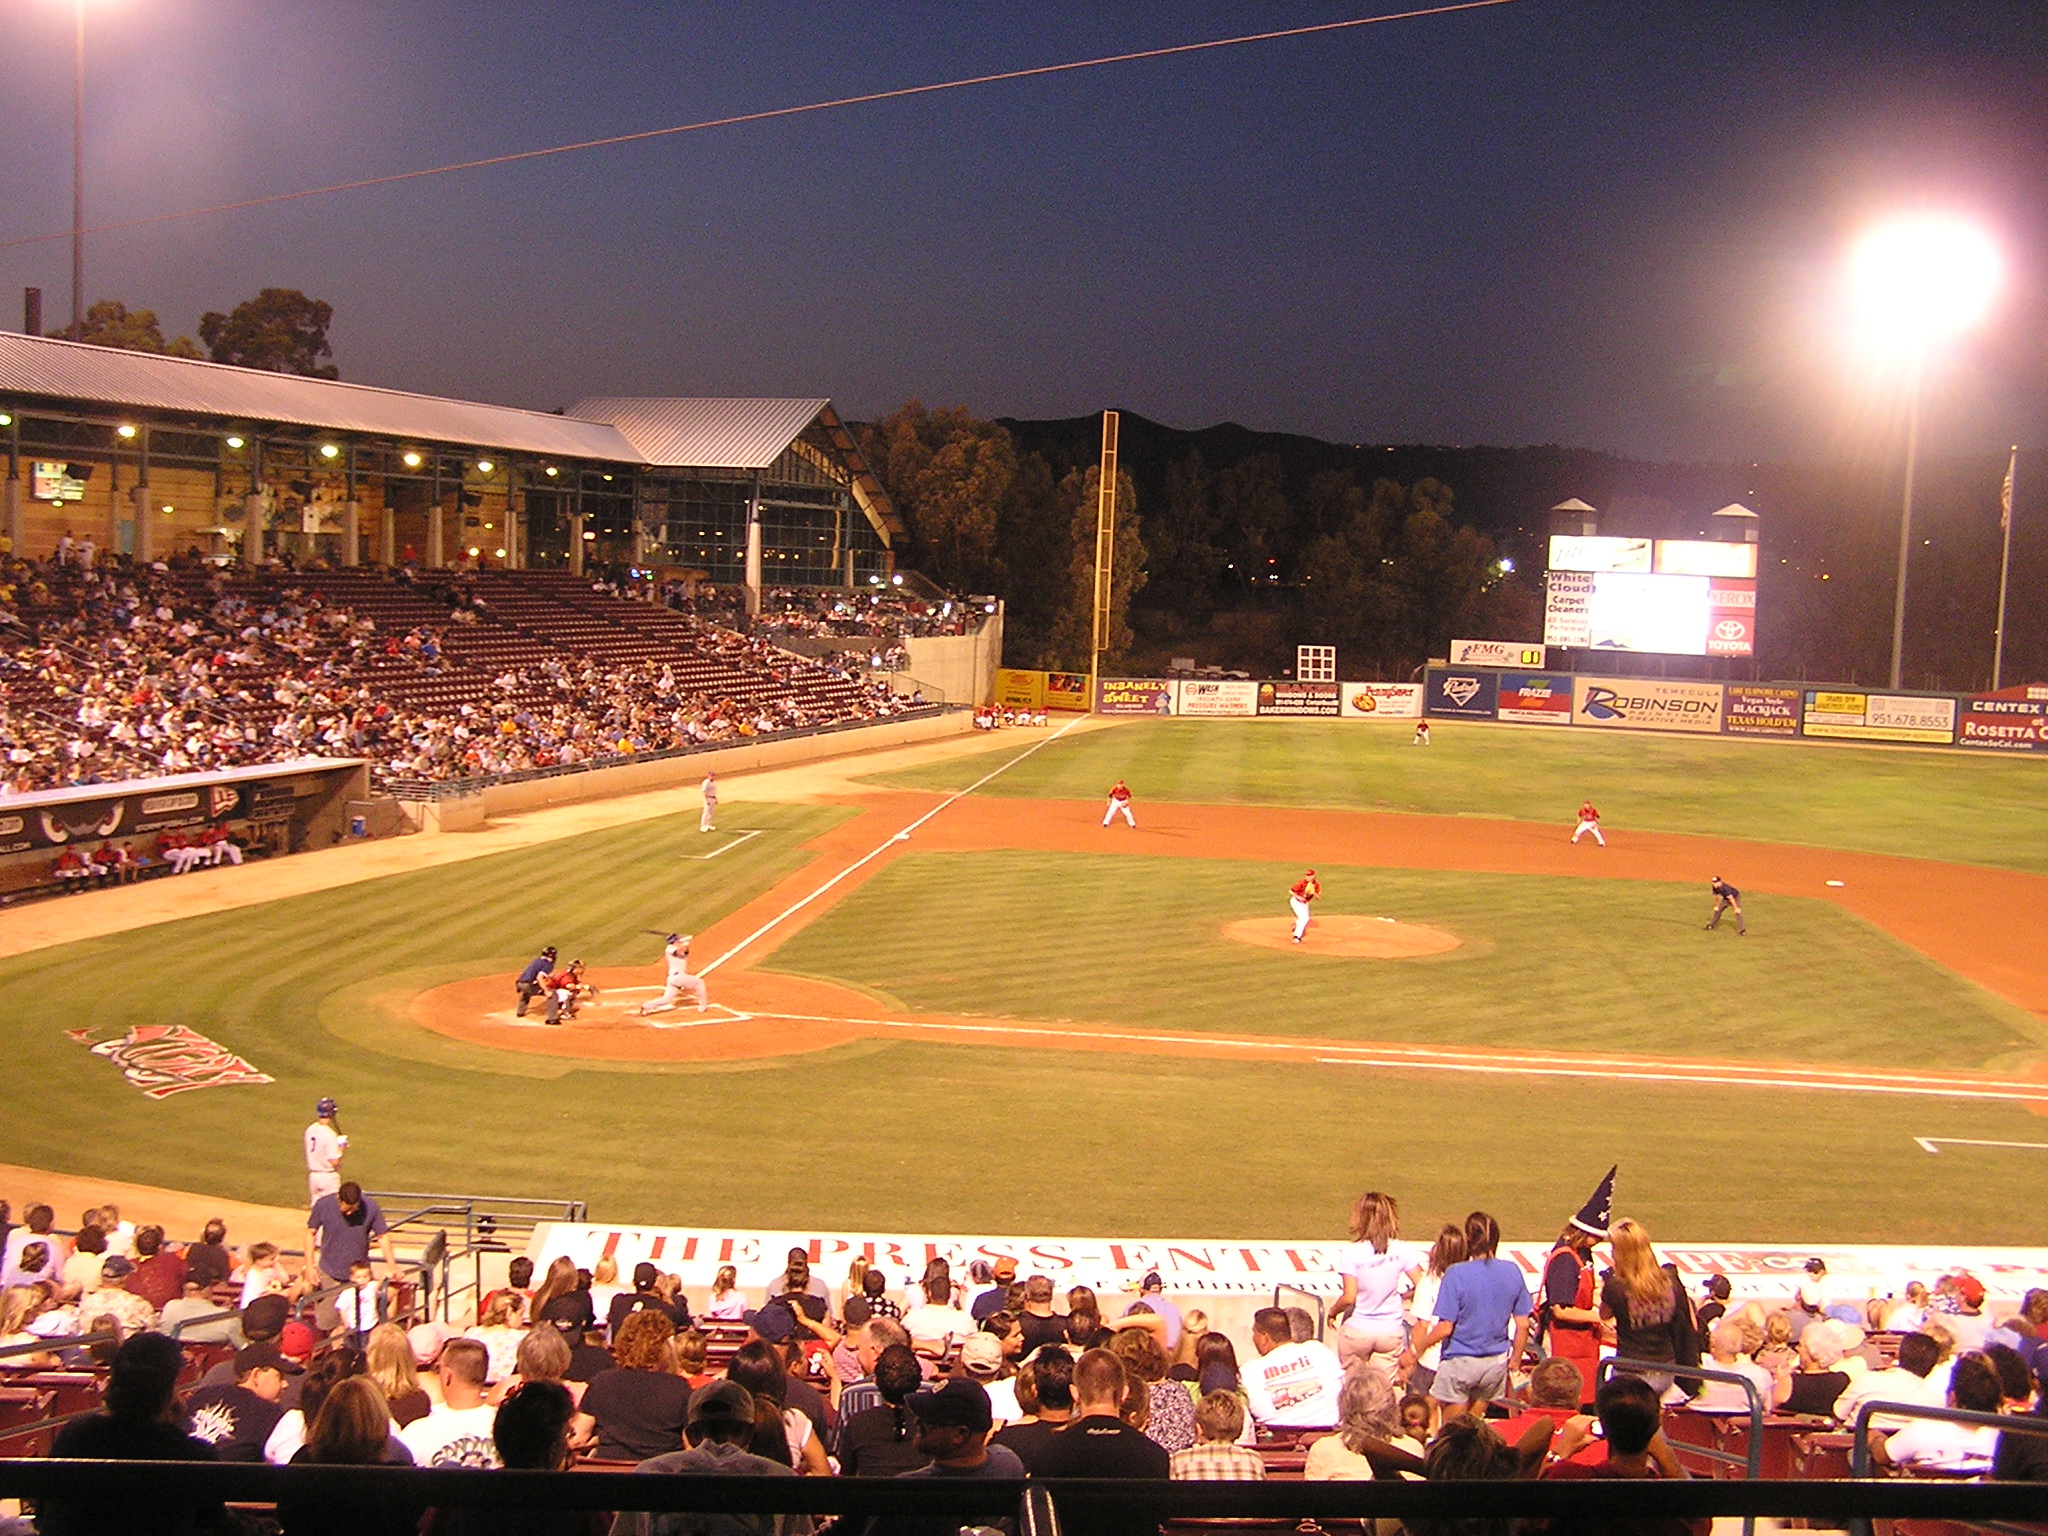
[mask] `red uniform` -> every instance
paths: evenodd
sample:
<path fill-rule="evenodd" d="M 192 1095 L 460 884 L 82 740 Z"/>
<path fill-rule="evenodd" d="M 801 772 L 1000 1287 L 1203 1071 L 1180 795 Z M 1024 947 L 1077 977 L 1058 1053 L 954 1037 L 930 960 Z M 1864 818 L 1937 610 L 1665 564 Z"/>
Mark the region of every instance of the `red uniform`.
<path fill-rule="evenodd" d="M 1131 828 L 1135 830 L 1135 821 L 1131 805 L 1132 794 L 1120 778 L 1111 789 L 1102 826 L 1107 827 L 1117 815 L 1121 814 Z"/>

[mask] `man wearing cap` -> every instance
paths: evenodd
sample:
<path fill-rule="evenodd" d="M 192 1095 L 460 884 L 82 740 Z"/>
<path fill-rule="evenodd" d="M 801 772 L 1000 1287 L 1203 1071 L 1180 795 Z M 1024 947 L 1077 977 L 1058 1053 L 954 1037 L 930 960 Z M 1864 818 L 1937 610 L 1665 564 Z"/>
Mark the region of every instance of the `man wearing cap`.
<path fill-rule="evenodd" d="M 913 1394 L 905 1404 L 917 1423 L 916 1438 L 919 1451 L 930 1458 L 930 1465 L 899 1475 L 903 1478 L 1021 1480 L 1027 1475 L 1022 1461 L 1006 1447 L 986 1443 L 993 1421 L 988 1393 L 977 1381 L 956 1377 L 937 1389 Z M 869 1521 L 866 1536 L 954 1536 L 963 1526 L 999 1526 L 1004 1519 L 1014 1517 L 1014 1499 L 992 1498 L 986 1507 L 939 1516 L 881 1516 Z"/>
<path fill-rule="evenodd" d="M 236 1314 L 213 1301 L 202 1281 L 188 1274 L 182 1284 L 180 1295 L 167 1302 L 159 1315 L 157 1330 L 183 1343 L 228 1344 L 240 1345 L 242 1339 Z"/>
<path fill-rule="evenodd" d="M 226 1462 L 261 1463 L 265 1442 L 286 1410 L 282 1400 L 291 1366 L 272 1342 L 246 1345 L 232 1358 L 233 1382 L 197 1388 L 186 1400 L 184 1426 L 189 1435 L 213 1447 L 217 1458 Z"/>
<path fill-rule="evenodd" d="M 657 1266 L 647 1260 L 636 1264 L 633 1274 L 633 1291 L 613 1297 L 607 1315 L 607 1338 L 615 1340 L 625 1319 L 634 1312 L 650 1309 L 664 1312 L 679 1331 L 692 1326 L 687 1301 L 679 1295 L 674 1303 L 663 1298 L 658 1289 L 661 1276 Z"/>
<path fill-rule="evenodd" d="M 1016 1261 L 1006 1256 L 995 1261 L 991 1270 L 991 1286 L 971 1299 L 968 1314 L 979 1324 L 998 1311 L 1007 1309 L 1009 1289 L 1015 1282 L 1017 1271 Z"/>
<path fill-rule="evenodd" d="M 525 1017 L 532 1001 L 542 993 L 546 977 L 552 972 L 557 956 L 556 948 L 550 945 L 543 948 L 538 955 L 525 966 L 515 979 L 515 988 L 518 998 L 514 1016 Z"/>
<path fill-rule="evenodd" d="M 686 1418 L 686 1449 L 663 1453 L 637 1464 L 635 1472 L 662 1475 L 795 1477 L 793 1467 L 752 1454 L 747 1448 L 756 1430 L 753 1395 L 734 1382 L 719 1380 L 693 1393 Z M 734 1515 L 705 1512 L 659 1512 L 621 1511 L 612 1527 L 612 1536 L 797 1536 L 810 1530 L 809 1518 L 801 1515 Z"/>
<path fill-rule="evenodd" d="M 1162 1276 L 1155 1270 L 1145 1274 L 1139 1284 L 1139 1300 L 1126 1310 L 1126 1316 L 1131 1315 L 1140 1305 L 1163 1319 L 1165 1324 L 1164 1336 L 1161 1341 L 1170 1358 L 1179 1345 L 1184 1327 L 1181 1308 L 1164 1297 Z"/>
<path fill-rule="evenodd" d="M 642 1016 L 674 1009 L 683 993 L 692 996 L 700 1013 L 708 1009 L 708 997 L 706 984 L 701 977 L 691 973 L 689 964 L 690 936 L 670 932 L 665 942 L 666 971 L 664 989 L 659 998 L 641 1007 Z"/>
<path fill-rule="evenodd" d="M 1954 1338 L 1957 1355 L 1983 1349 L 1989 1340 L 1993 1322 L 1982 1310 L 1987 1291 L 1982 1282 L 1966 1270 L 1941 1277 L 1934 1290 L 1931 1307 L 1934 1318 Z"/>
<path fill-rule="evenodd" d="M 305 1160 L 308 1172 L 309 1204 L 316 1203 L 324 1196 L 334 1194 L 340 1187 L 339 1166 L 348 1144 L 348 1138 L 338 1133 L 337 1123 L 338 1105 L 332 1097 L 323 1097 L 316 1104 L 316 1119 L 307 1126 L 304 1135 Z"/>
<path fill-rule="evenodd" d="M 127 1289 L 126 1284 L 134 1272 L 134 1264 L 120 1254 L 107 1257 L 101 1268 L 99 1284 L 82 1295 L 78 1304 L 80 1321 L 88 1324 L 102 1317 L 113 1317 L 125 1335 L 152 1329 L 157 1321 L 156 1310 L 147 1299 Z"/>

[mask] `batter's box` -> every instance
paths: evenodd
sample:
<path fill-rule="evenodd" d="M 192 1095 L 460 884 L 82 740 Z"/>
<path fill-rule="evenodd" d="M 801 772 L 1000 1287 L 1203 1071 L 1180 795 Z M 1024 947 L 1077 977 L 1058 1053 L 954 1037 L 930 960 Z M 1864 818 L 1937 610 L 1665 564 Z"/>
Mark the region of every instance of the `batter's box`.
<path fill-rule="evenodd" d="M 755 1015 L 713 1002 L 705 1012 L 698 1012 L 693 1005 L 682 1005 L 662 1013 L 645 1016 L 643 1022 L 654 1029 L 680 1029 L 751 1020 Z"/>

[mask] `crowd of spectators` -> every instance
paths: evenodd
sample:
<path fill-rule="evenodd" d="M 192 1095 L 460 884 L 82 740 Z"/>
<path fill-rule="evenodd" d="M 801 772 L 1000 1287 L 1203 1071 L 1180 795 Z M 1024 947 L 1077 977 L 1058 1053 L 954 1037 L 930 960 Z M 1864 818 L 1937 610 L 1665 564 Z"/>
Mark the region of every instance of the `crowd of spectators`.
<path fill-rule="evenodd" d="M 618 663 L 567 652 L 489 677 L 469 677 L 447 651 L 447 626 L 423 625 L 389 631 L 279 574 L 249 585 L 191 555 L 145 567 L 75 549 L 60 562 L 8 561 L 0 581 L 0 794 L 250 765 L 309 755 L 366 756 L 380 782 L 487 776 L 715 744 L 836 721 L 889 715 L 922 703 L 860 678 L 858 666 L 799 658 L 764 639 L 709 625 L 697 652 L 742 669 L 748 688 L 692 688 L 678 681 L 679 662 Z M 392 681 L 456 678 L 475 684 L 414 703 Z M 450 625 L 475 625 L 489 610 L 485 597 L 453 588 Z M 826 690 L 775 687 L 801 677 L 847 685 Z"/>
<path fill-rule="evenodd" d="M 893 586 L 846 591 L 810 588 L 771 588 L 764 591 L 755 629 L 772 637 L 799 637 L 828 640 L 853 639 L 899 643 L 914 638 L 973 634 L 986 617 L 981 609 L 955 598 L 930 601 Z"/>
<path fill-rule="evenodd" d="M 289 1463 L 558 1468 L 593 1458 L 650 1472 L 711 1471 L 744 1475 L 1263 1479 L 1277 1450 L 1307 1479 L 1684 1478 L 1686 1466 L 1663 1432 L 1666 1412 L 1748 1413 L 1749 1393 L 1735 1381 L 1687 1381 L 1692 1361 L 1750 1382 L 1768 1408 L 1850 1426 L 1865 1402 L 1946 1405 L 1993 1415 L 2040 1415 L 2048 1351 L 2048 1291 L 2029 1292 L 2013 1316 L 1991 1317 L 1982 1285 L 1960 1270 L 1880 1296 L 1849 1297 L 1815 1260 L 1790 1303 L 1740 1297 L 1722 1275 L 1693 1295 L 1633 1221 L 1564 1230 L 1533 1293 L 1484 1212 L 1445 1227 L 1428 1251 L 1400 1241 L 1397 1203 L 1375 1192 L 1358 1202 L 1327 1343 L 1305 1309 L 1260 1308 L 1243 1351 L 1200 1310 L 1170 1301 L 1156 1273 L 1117 1298 L 1000 1261 L 892 1277 L 858 1258 L 837 1288 L 798 1249 L 752 1307 L 727 1270 L 701 1298 L 656 1265 L 515 1260 L 468 1330 L 413 1319 L 391 1276 L 374 1275 L 366 1230 L 359 1251 L 296 1268 L 268 1242 L 234 1251 L 219 1221 L 182 1249 L 109 1206 L 88 1209 L 69 1239 L 40 1204 L 15 1228 L 0 1204 L 0 1345 L 10 1374 L 112 1360 L 104 1410 L 66 1425 L 55 1452 Z M 1878 1416 L 1869 1428 L 1882 1467 L 2048 1480 L 2048 1439 L 1984 1427 Z M 163 1334 L 231 1349 L 179 1400 L 180 1351 Z M 1065 1520 L 1084 1536 L 1141 1536 L 1148 1518 L 1076 1510 Z M 1570 1329 L 1628 1363 L 1597 1384 Z M 278 1511 L 284 1532 L 335 1528 L 331 1513 L 286 1505 Z M 393 1530 L 461 1528 L 462 1514 L 420 1507 Z M 621 1515 L 618 1534 L 670 1529 L 675 1517 Z M 143 1395 L 163 1422 L 144 1433 L 131 1394 Z M 74 1530 L 60 1500 L 40 1529 Z M 98 1330 L 119 1344 L 66 1342 Z M 1589 1281 L 1604 1242 L 1613 1260 Z"/>

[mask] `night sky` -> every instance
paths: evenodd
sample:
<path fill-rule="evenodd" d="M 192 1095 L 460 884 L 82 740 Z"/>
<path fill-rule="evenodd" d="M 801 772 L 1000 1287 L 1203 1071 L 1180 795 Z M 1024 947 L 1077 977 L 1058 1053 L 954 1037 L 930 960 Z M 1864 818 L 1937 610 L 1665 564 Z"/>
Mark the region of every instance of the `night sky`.
<path fill-rule="evenodd" d="M 1927 431 L 1938 453 L 2048 442 L 2048 6 L 2034 3 L 1644 3 L 1523 0 L 1497 8 L 835 111 L 90 238 L 87 295 L 155 308 L 172 331 L 274 284 L 330 300 L 343 378 L 541 407 L 601 393 L 832 395 L 849 414 L 878 414 L 911 395 L 992 415 L 1065 416 L 1115 404 L 1188 428 L 1223 421 L 1367 442 L 1562 443 L 1664 458 L 1813 458 L 1896 452 L 1896 399 L 1873 395 L 1841 331 L 1839 270 L 1849 237 L 1876 212 L 1926 204 L 1972 213 L 1999 234 L 2010 281 L 1994 324 L 1936 361 Z M 746 110 L 1369 13 L 1319 0 L 1153 4 L 234 4 L 197 0 L 87 0 L 87 221 L 101 222 Z M 70 227 L 71 0 L 14 0 L 0 9 L 0 241 Z M 69 244 L 0 249 L 0 324 L 18 325 L 22 285 L 42 286 L 48 326 L 69 318 Z"/>

